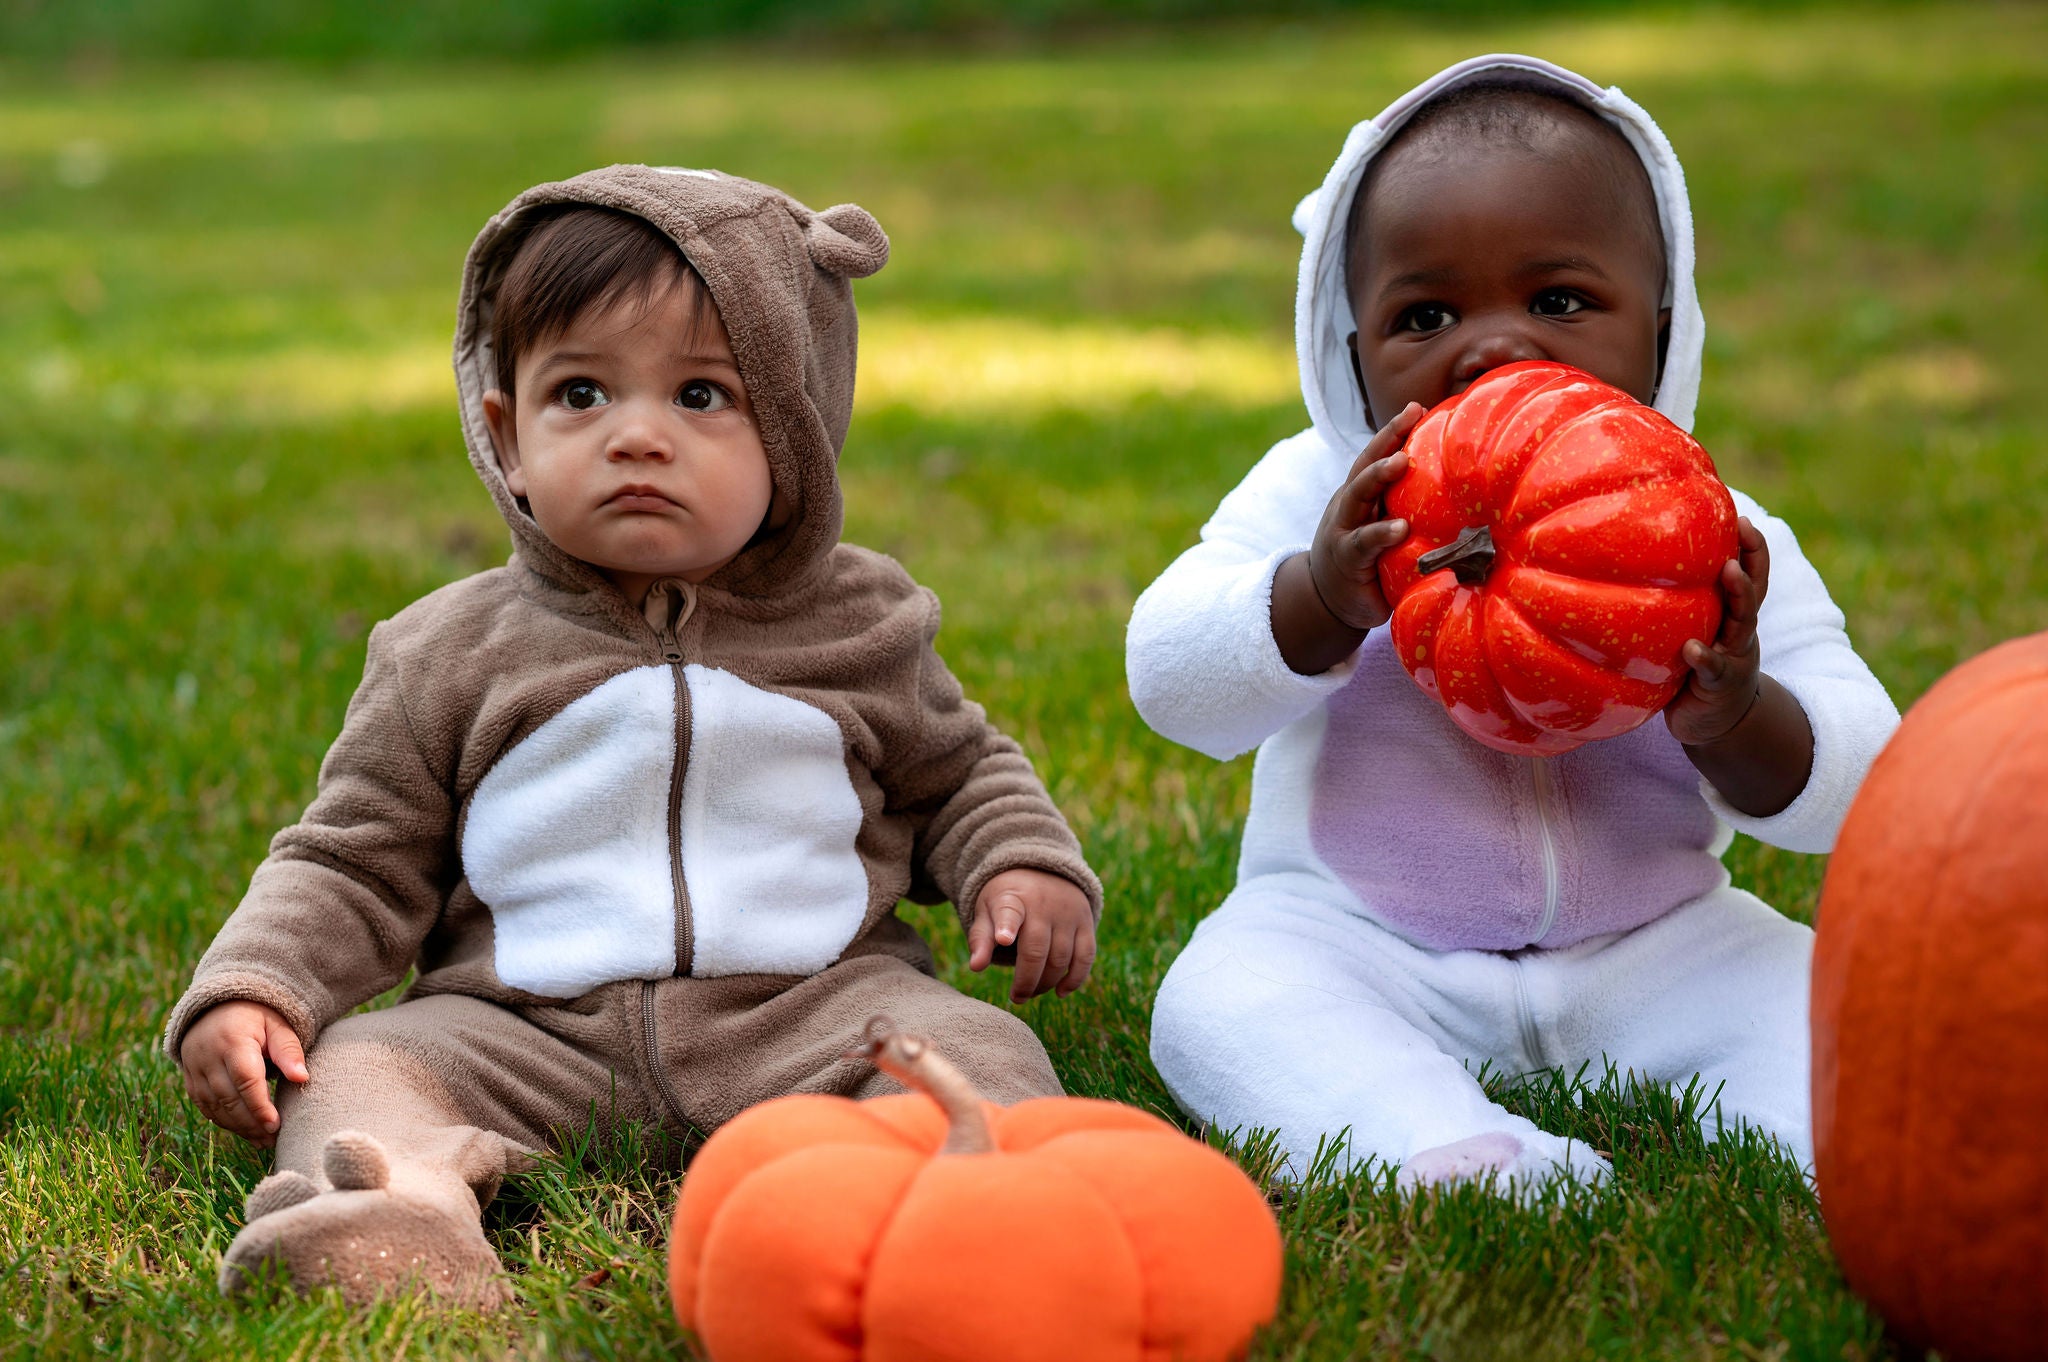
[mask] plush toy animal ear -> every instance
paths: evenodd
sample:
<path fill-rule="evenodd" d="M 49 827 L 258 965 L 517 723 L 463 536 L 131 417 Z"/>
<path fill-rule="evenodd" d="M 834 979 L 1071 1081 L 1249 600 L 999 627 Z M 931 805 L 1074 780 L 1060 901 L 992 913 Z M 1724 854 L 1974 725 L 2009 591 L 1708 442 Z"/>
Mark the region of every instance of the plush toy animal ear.
<path fill-rule="evenodd" d="M 806 243 L 811 260 L 820 268 L 845 278 L 864 278 L 880 270 L 888 259 L 889 242 L 880 225 L 868 212 L 854 204 L 838 204 L 815 214 L 806 227 Z"/>

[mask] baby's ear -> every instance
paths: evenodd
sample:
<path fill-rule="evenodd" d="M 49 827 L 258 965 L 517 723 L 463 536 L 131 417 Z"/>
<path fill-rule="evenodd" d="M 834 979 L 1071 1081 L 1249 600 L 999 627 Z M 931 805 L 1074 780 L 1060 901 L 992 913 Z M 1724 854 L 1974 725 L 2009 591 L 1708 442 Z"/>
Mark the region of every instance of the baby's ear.
<path fill-rule="evenodd" d="M 848 278 L 866 278 L 881 269 L 888 259 L 889 242 L 878 222 L 866 211 L 854 204 L 840 204 L 828 208 L 814 215 L 805 228 L 807 251 L 816 266 L 833 274 Z"/>
<path fill-rule="evenodd" d="M 525 483 L 517 446 L 513 396 L 493 387 L 484 393 L 482 402 L 486 423 L 490 432 L 498 465 L 514 497 L 521 498 L 525 496 Z"/>

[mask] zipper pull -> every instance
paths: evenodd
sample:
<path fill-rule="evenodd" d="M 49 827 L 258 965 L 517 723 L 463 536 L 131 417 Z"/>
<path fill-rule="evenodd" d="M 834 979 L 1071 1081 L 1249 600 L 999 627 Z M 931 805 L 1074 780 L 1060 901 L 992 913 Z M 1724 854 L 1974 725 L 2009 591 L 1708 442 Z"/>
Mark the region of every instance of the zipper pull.
<path fill-rule="evenodd" d="M 643 610 L 662 650 L 664 662 L 681 663 L 684 657 L 679 640 L 680 631 L 693 614 L 696 602 L 696 591 L 693 584 L 679 579 L 662 579 L 650 587 Z"/>

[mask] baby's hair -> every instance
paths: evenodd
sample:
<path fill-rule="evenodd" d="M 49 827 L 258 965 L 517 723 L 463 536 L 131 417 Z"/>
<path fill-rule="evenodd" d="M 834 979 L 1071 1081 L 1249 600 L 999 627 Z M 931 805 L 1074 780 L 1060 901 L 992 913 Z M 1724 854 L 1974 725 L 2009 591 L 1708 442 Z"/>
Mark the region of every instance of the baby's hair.
<path fill-rule="evenodd" d="M 1488 76 L 1456 87 L 1426 102 L 1394 133 L 1375 156 L 1349 207 L 1345 232 L 1346 274 L 1353 273 L 1362 241 L 1363 207 L 1379 174 L 1397 149 L 1410 144 L 1473 142 L 1509 143 L 1537 155 L 1550 154 L 1539 138 L 1544 130 L 1566 123 L 1595 128 L 1621 156 L 1635 190 L 1625 196 L 1634 215 L 1662 260 L 1664 245 L 1654 188 L 1643 162 L 1619 128 L 1553 84 L 1529 75 Z"/>
<path fill-rule="evenodd" d="M 539 210 L 526 224 L 494 295 L 491 327 L 497 386 L 510 397 L 514 394 L 518 356 L 566 330 L 586 311 L 610 307 L 631 297 L 645 304 L 675 285 L 688 288 L 692 297 L 692 329 L 717 318 L 707 289 L 675 243 L 642 217 L 586 204 Z"/>

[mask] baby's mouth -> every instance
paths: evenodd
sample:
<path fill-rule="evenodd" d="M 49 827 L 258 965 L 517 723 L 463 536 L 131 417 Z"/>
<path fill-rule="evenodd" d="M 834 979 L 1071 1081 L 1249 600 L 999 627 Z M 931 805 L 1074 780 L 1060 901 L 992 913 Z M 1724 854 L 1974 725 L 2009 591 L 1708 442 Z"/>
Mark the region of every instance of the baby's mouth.
<path fill-rule="evenodd" d="M 609 506 L 624 510 L 661 510 L 673 508 L 678 504 L 649 484 L 632 484 L 618 490 L 605 502 Z"/>

